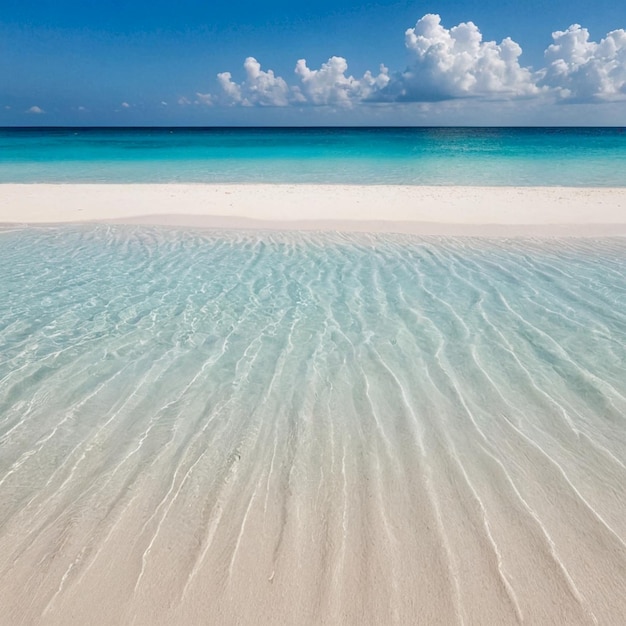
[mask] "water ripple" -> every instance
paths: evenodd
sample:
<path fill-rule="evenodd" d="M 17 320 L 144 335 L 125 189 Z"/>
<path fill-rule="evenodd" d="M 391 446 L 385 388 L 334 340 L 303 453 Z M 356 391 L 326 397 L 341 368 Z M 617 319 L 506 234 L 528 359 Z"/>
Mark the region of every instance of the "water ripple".
<path fill-rule="evenodd" d="M 626 243 L 624 239 L 496 240 L 391 235 L 221 232 L 118 226 L 11 228 L 0 239 L 0 598 L 7 623 L 81 624 L 94 613 L 105 623 L 191 623 L 203 614 L 214 623 L 617 623 L 626 610 L 626 521 L 623 486 L 626 482 Z"/>

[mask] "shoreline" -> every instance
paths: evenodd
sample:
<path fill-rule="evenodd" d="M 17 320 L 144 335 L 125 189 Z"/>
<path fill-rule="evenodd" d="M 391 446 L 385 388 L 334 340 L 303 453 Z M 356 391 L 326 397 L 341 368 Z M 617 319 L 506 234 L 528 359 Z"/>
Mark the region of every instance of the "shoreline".
<path fill-rule="evenodd" d="M 5 183 L 0 185 L 0 225 L 84 223 L 117 223 L 229 229 L 292 230 L 312 230 L 510 237 L 515 236 L 626 236 L 626 188 L 554 187 L 505 187 L 279 184 L 53 184 L 43 183 L 23 184 Z"/>

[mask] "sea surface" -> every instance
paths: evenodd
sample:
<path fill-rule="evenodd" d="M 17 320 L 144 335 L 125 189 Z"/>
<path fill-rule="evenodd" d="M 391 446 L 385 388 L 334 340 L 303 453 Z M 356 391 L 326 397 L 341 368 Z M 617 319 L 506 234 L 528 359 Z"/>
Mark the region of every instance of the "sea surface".
<path fill-rule="evenodd" d="M 552 240 L 455 238 L 319 233 L 222 232 L 157 227 L 88 225 L 80 226 L 7 228 L 0 232 L 0 601 L 6 624 L 112 624 L 232 623 L 619 624 L 626 613 L 626 240 L 622 238 Z"/>
<path fill-rule="evenodd" d="M 423 185 L 626 186 L 626 134 L 622 128 L 244 128 L 44 129 L 0 129 L 0 182 L 130 182 L 331 183 Z"/>

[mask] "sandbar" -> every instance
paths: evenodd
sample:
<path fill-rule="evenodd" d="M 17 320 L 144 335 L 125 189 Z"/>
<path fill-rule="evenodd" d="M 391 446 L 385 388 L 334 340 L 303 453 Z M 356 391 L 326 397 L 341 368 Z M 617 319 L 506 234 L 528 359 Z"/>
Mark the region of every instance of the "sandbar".
<path fill-rule="evenodd" d="M 95 222 L 205 227 L 211 228 L 393 232 L 442 235 L 531 236 L 601 236 L 626 234 L 626 188 L 546 187 L 507 187 L 279 184 L 14 184 L 0 184 L 0 224 L 29 224 Z"/>

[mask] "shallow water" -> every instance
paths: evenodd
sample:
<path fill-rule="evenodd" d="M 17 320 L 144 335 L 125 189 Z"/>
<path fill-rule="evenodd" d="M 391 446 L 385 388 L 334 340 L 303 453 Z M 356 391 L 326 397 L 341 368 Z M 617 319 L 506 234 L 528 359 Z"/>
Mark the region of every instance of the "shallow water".
<path fill-rule="evenodd" d="M 97 616 L 101 623 L 484 623 L 617 623 L 626 612 L 626 507 L 623 487 L 626 482 L 626 239 L 498 240 L 319 233 L 231 233 L 128 226 L 80 226 L 0 230 L 0 605 L 9 624 L 85 624 Z"/>
<path fill-rule="evenodd" d="M 174 182 L 398 184 L 417 185 L 593 186 L 626 187 L 626 135 L 621 128 L 317 128 L 109 129 L 31 129 L 0 129 L 0 182 L 106 182 L 161 183 Z"/>

